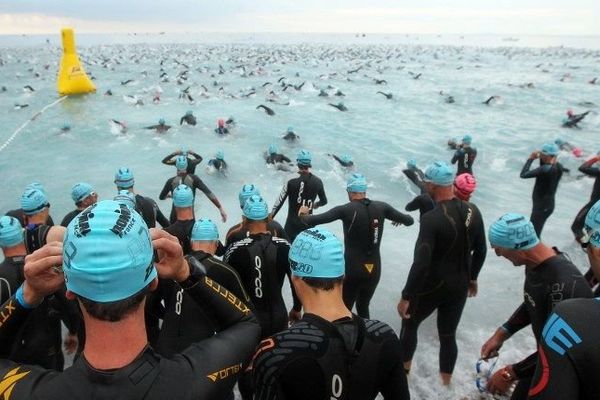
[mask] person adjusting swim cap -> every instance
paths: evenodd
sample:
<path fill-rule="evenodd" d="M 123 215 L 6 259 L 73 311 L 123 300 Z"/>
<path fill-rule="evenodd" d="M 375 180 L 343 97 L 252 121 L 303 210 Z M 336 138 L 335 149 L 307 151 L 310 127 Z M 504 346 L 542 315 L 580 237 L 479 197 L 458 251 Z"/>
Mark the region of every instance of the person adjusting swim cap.
<path fill-rule="evenodd" d="M 530 218 L 538 236 L 541 237 L 541 233 L 546 221 L 554 211 L 555 203 L 555 196 L 558 185 L 565 169 L 557 160 L 559 149 L 555 143 L 547 143 L 542 146 L 541 151 L 533 151 L 521 170 L 520 177 L 525 179 L 530 178 L 535 178 L 535 183 L 532 195 L 532 210 Z M 531 166 L 534 160 L 540 158 L 540 166 L 532 170 Z"/>
<path fill-rule="evenodd" d="M 475 160 L 477 156 L 477 151 L 475 148 L 471 147 L 472 139 L 471 135 L 467 135 L 469 134 L 463 136 L 461 144 L 456 146 L 456 150 L 451 160 L 452 165 L 457 163 L 457 175 L 465 173 L 473 174 L 472 168 Z M 451 144 L 449 141 L 449 145 Z"/>
<path fill-rule="evenodd" d="M 471 174 L 465 173 L 458 175 L 455 179 L 454 184 L 454 188 L 455 194 L 458 198 L 465 201 L 469 201 L 472 194 L 475 190 L 476 186 L 476 180 Z"/>
<path fill-rule="evenodd" d="M 186 171 L 187 173 L 188 161 L 187 156 L 181 155 L 176 157 L 175 163 L 176 169 L 179 171 Z"/>
<path fill-rule="evenodd" d="M 352 314 L 342 301 L 342 285 L 345 269 L 342 243 L 328 230 L 319 227 L 308 229 L 298 234 L 289 252 L 293 284 L 305 307 L 305 315 L 290 328 L 278 333 L 260 343 L 252 365 L 257 400 L 272 400 L 282 398 L 307 399 L 352 398 L 372 400 L 380 393 L 387 399 L 406 400 L 410 398 L 406 377 L 401 364 L 401 348 L 397 337 L 392 329 L 383 322 L 368 320 Z"/>
<path fill-rule="evenodd" d="M 336 220 L 341 220 L 343 224 L 345 249 L 345 261 L 346 275 L 343 288 L 343 299 L 347 308 L 352 310 L 356 302 L 357 314 L 364 318 L 369 318 L 369 305 L 381 276 L 381 258 L 379 249 L 383 235 L 385 219 L 391 220 L 394 225 L 402 224 L 408 226 L 412 225 L 414 221 L 412 217 L 402 213 L 395 209 L 387 203 L 370 199 L 366 197 L 367 185 L 366 177 L 359 173 L 355 173 L 348 180 L 346 189 L 349 202 L 321 214 L 309 215 L 309 207 L 301 207 L 299 211 L 300 220 L 308 227 L 327 223 Z"/>
<path fill-rule="evenodd" d="M 187 161 L 188 163 L 187 167 L 187 171 L 190 175 L 195 173 L 196 166 L 202 162 L 203 158 L 198 154 L 190 149 L 184 150 L 178 150 L 166 156 L 162 161 L 163 164 L 168 165 L 175 165 L 177 156 L 183 155 L 187 157 Z"/>
<path fill-rule="evenodd" d="M 588 284 L 577 268 L 564 254 L 540 241 L 531 222 L 523 215 L 515 213 L 506 213 L 492 224 L 489 230 L 489 240 L 497 256 L 505 258 L 515 266 L 525 266 L 526 270 L 522 304 L 514 311 L 510 317 L 481 347 L 481 358 L 486 359 L 497 356 L 499 350 L 507 339 L 526 326 L 531 324 L 534 338 L 539 345 L 543 337 L 543 327 L 553 308 L 558 303 L 569 298 L 591 297 L 592 293 Z M 516 381 L 517 383 L 510 399 L 525 400 L 535 371 L 537 352 L 518 362 L 508 365 L 497 371 L 488 379 L 486 389 L 493 395 L 497 394 L 505 395 Z"/>
<path fill-rule="evenodd" d="M 72 187 L 71 196 L 76 205 L 76 209 L 70 212 L 65 216 L 61 222 L 60 226 L 66 227 L 72 220 L 78 214 L 84 209 L 98 201 L 98 195 L 91 185 L 85 182 L 81 182 L 76 184 Z"/>
<path fill-rule="evenodd" d="M 175 238 L 161 230 L 149 231 L 141 217 L 125 205 L 111 200 L 104 200 L 85 210 L 69 224 L 63 244 L 49 244 L 28 257 L 24 267 L 26 280 L 16 294 L 0 307 L 0 315 L 11 315 L 0 327 L 0 343 L 11 342 L 22 327 L 22 323 L 44 297 L 67 285 L 67 296 L 80 304 L 86 326 L 86 342 L 83 356 L 75 359 L 72 367 L 61 373 L 29 365 L 25 367 L 5 359 L 0 359 L 0 376 L 18 376 L 11 386 L 11 400 L 39 398 L 91 399 L 102 393 L 105 398 L 118 398 L 127 392 L 127 398 L 153 400 L 169 398 L 187 399 L 194 398 L 217 399 L 232 390 L 245 362 L 251 357 L 260 336 L 260 327 L 248 306 L 214 280 L 206 276 L 206 270 L 195 259 L 183 257 L 181 249 Z M 144 328 L 144 306 L 148 292 L 156 288 L 157 268 L 162 279 L 176 282 L 195 303 L 202 304 L 214 319 L 217 334 L 203 341 L 194 340 L 185 350 L 171 358 L 160 357 L 148 343 L 147 333 Z M 143 379 L 130 379 L 133 371 L 144 371 Z M 56 273 L 57 265 L 62 265 L 63 273 Z M 227 376 L 219 377 L 220 371 L 227 371 Z M 26 372 L 14 375 L 19 370 Z"/>

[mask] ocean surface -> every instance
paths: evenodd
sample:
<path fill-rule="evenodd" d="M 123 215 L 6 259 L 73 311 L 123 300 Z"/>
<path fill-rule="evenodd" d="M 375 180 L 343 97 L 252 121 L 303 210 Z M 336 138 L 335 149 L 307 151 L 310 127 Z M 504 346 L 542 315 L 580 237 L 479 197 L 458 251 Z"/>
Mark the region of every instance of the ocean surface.
<path fill-rule="evenodd" d="M 177 149 L 192 149 L 206 158 L 196 172 L 224 204 L 230 220 L 219 224 L 221 235 L 241 218 L 236 194 L 244 183 L 256 183 L 271 206 L 285 182 L 296 174 L 266 167 L 262 155 L 272 143 L 293 160 L 301 147 L 313 152 L 313 172 L 323 179 L 329 202 L 325 209 L 347 202 L 345 183 L 347 175 L 327 153 L 349 154 L 369 182 L 368 197 L 388 202 L 401 211 L 418 191 L 401 173 L 408 159 L 415 159 L 421 168 L 433 160 L 450 160 L 452 153 L 445 144 L 449 138 L 471 134 L 479 155 L 473 169 L 479 185 L 472 201 L 479 206 L 487 226 L 507 211 L 530 214 L 533 180 L 519 179 L 519 172 L 528 155 L 544 143 L 560 138 L 584 150 L 580 159 L 564 151 L 558 160 L 571 170 L 558 187 L 556 209 L 543 231 L 543 240 L 567 252 L 582 271 L 588 269 L 587 257 L 574 243 L 569 227 L 578 210 L 589 200 L 593 180 L 580 177 L 577 168 L 590 155 L 600 150 L 599 86 L 587 83 L 600 75 L 600 39 L 596 37 L 543 37 L 374 35 L 259 34 L 80 35 L 76 37 L 84 67 L 97 86 L 97 94 L 67 98 L 31 120 L 41 109 L 57 100 L 56 78 L 61 52 L 59 35 L 23 36 L 0 36 L 0 147 L 26 122 L 25 126 L 0 152 L 0 213 L 18 207 L 23 187 L 34 180 L 45 184 L 51 204 L 51 214 L 57 222 L 74 207 L 70 195 L 72 185 L 83 180 L 92 184 L 103 200 L 115 196 L 114 171 L 122 165 L 133 169 L 137 192 L 155 198 L 176 169 L 160 164 L 162 158 Z M 442 388 L 438 374 L 438 341 L 434 316 L 422 324 L 409 382 L 413 399 L 478 399 L 474 368 L 482 344 L 522 301 L 523 269 L 495 256 L 491 248 L 479 279 L 479 296 L 468 300 L 457 335 L 459 355 L 451 388 Z M 381 247 L 383 267 L 382 278 L 371 305 L 371 316 L 400 329 L 396 307 L 410 267 L 418 227 L 393 227 L 387 223 Z M 536 349 L 529 328 L 509 339 L 501 351 L 499 365 L 518 361 Z M 227 177 L 206 173 L 206 162 L 221 148 L 231 168 Z M 576 130 L 560 127 L 566 110 L 592 111 Z M 201 194 L 195 203 L 196 215 L 220 221 L 218 210 Z M 237 122 L 230 135 L 221 137 L 214 133 L 217 119 L 231 117 Z M 173 127 L 163 135 L 142 128 L 156 123 L 160 117 Z M 298 144 L 288 145 L 281 137 L 290 125 L 301 138 Z M 179 119 L 190 109 L 199 120 L 196 127 L 179 125 Z M 128 131 L 122 135 L 109 120 L 127 121 Z M 255 108 L 262 103 L 276 111 L 273 117 Z M 327 104 L 342 101 L 349 110 L 343 113 Z M 342 237 L 341 223 L 333 222 L 327 226 Z M 178 97 L 187 86 L 193 102 Z M 169 213 L 170 201 L 158 201 L 163 212 Z M 501 98 L 488 106 L 482 103 L 493 94 Z M 287 206 L 276 217 L 283 225 Z M 281 84 L 302 85 L 300 91 L 291 86 L 284 91 Z M 394 94 L 389 101 L 377 91 Z M 72 127 L 66 134 L 60 130 L 66 123 Z M 141 107 L 127 95 L 143 100 Z M 322 88 L 330 97 L 317 96 Z M 151 101 L 158 92 L 160 103 Z M 25 91 L 28 84 L 36 91 Z"/>

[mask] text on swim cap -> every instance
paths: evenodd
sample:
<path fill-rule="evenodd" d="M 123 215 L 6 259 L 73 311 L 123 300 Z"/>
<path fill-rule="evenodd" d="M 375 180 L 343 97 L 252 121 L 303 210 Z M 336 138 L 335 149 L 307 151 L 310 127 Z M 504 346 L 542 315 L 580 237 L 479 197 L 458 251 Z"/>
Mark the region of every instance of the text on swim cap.
<path fill-rule="evenodd" d="M 74 227 L 74 234 L 79 238 L 88 234 L 91 230 L 89 222 L 90 219 L 94 218 L 93 209 L 97 206 L 95 204 L 85 209 L 81 214 L 80 214 Z"/>
<path fill-rule="evenodd" d="M 120 214 L 115 224 L 110 230 L 117 235 L 122 238 L 124 234 L 126 234 L 130 231 L 133 226 L 134 222 L 130 209 L 124 204 L 119 204 L 119 209 L 114 212 Z"/>

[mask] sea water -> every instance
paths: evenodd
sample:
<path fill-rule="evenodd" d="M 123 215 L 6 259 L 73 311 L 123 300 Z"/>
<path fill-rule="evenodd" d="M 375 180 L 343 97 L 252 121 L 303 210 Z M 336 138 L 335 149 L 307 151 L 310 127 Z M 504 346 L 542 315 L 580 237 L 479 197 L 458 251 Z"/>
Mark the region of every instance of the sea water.
<path fill-rule="evenodd" d="M 585 157 L 577 159 L 565 151 L 558 160 L 572 171 L 560 182 L 555 209 L 543 232 L 543 241 L 566 251 L 583 272 L 589 267 L 585 255 L 574 243 L 569 227 L 578 210 L 588 201 L 593 181 L 579 176 L 577 169 L 586 157 L 598 151 L 600 87 L 587 82 L 600 74 L 600 40 L 596 37 L 525 37 L 521 38 L 382 35 L 164 35 L 79 35 L 79 55 L 98 89 L 96 94 L 66 98 L 29 122 L 0 153 L 0 213 L 19 207 L 19 198 L 26 184 L 37 180 L 45 185 L 51 204 L 51 214 L 58 223 L 74 206 L 70 196 L 71 185 L 81 181 L 90 182 L 103 200 L 116 195 L 113 182 L 115 169 L 125 165 L 134 171 L 136 192 L 157 199 L 164 182 L 176 172 L 159 161 L 177 149 L 192 149 L 208 160 L 221 148 L 230 167 L 228 177 L 207 173 L 205 160 L 196 172 L 223 203 L 230 219 L 222 224 L 217 210 L 201 193 L 195 202 L 196 215 L 217 220 L 222 237 L 241 215 L 236 194 L 244 183 L 255 183 L 271 206 L 287 180 L 296 175 L 265 166 L 263 154 L 271 143 L 292 159 L 301 147 L 313 152 L 313 172 L 323 180 L 329 203 L 317 213 L 346 202 L 345 181 L 348 175 L 327 154 L 349 154 L 369 182 L 368 196 L 402 209 L 418 192 L 401 172 L 408 159 L 415 159 L 421 168 L 433 160 L 450 160 L 452 153 L 445 144 L 449 138 L 471 133 L 478 156 L 473 169 L 479 185 L 472 201 L 479 206 L 487 226 L 507 211 L 530 214 L 533 180 L 519 179 L 519 172 L 530 153 L 559 137 L 583 149 Z M 479 278 L 479 294 L 467 302 L 457 334 L 459 353 L 451 388 L 441 387 L 438 372 L 438 341 L 434 315 L 422 324 L 409 382 L 413 398 L 480 398 L 474 383 L 475 365 L 482 344 L 522 301 L 523 267 L 516 267 L 490 250 Z M 39 111 L 58 99 L 55 80 L 61 52 L 57 36 L 0 37 L 0 85 L 7 89 L 0 93 L 0 146 Z M 411 264 L 419 217 L 414 213 L 417 224 L 410 227 L 386 225 L 381 248 L 383 269 L 381 281 L 371 304 L 371 317 L 387 322 L 398 331 L 401 323 L 395 310 Z M 500 364 L 516 362 L 536 350 L 530 329 L 525 329 L 503 345 Z M 576 112 L 593 110 L 577 129 L 561 129 L 561 120 L 569 107 Z M 233 116 L 237 124 L 230 135 L 221 137 L 214 133 L 217 119 Z M 161 116 L 173 127 L 163 135 L 142 128 L 155 124 Z M 295 146 L 285 143 L 281 137 L 290 125 L 301 138 Z M 198 126 L 179 126 L 179 118 L 191 109 L 198 120 Z M 108 119 L 126 120 L 128 132 L 120 135 Z M 277 80 L 304 85 L 299 92 L 292 87 L 283 91 Z M 194 102 L 179 99 L 180 92 L 189 85 Z M 342 113 L 327 104 L 343 101 L 349 110 Z M 263 103 L 277 113 L 272 117 L 255 108 Z M 494 94 L 502 99 L 490 106 L 481 103 Z M 340 221 L 326 226 L 342 237 Z M 142 98 L 144 106 L 131 105 L 128 95 Z M 177 84 L 177 74 L 188 69 L 187 81 Z M 277 94 L 277 103 L 265 102 L 271 89 Z M 165 214 L 172 206 L 168 200 L 158 202 Z M 283 225 L 287 206 L 276 217 Z M 319 89 L 325 89 L 331 97 L 318 97 Z M 157 92 L 162 100 L 156 105 L 151 100 Z M 160 81 L 161 67 L 170 81 Z M 376 91 L 394 94 L 390 101 Z M 36 92 L 26 93 L 23 86 L 30 85 Z M 454 96 L 455 103 L 445 103 L 446 96 Z M 61 132 L 63 124 L 71 125 L 71 131 Z M 388 84 L 377 85 L 374 79 L 384 79 Z M 15 104 L 29 104 L 27 108 L 15 109 Z M 257 95 L 243 98 L 254 88 Z M 110 88 L 114 96 L 102 95 Z M 339 89 L 345 97 L 332 95 Z M 347 72 L 362 66 L 356 74 Z"/>

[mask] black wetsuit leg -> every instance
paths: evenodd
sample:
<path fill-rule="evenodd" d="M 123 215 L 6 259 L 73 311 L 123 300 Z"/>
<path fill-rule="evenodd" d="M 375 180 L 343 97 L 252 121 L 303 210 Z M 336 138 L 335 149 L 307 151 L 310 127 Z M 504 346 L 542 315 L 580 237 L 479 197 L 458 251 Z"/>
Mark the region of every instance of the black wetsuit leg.
<path fill-rule="evenodd" d="M 465 289 L 454 290 L 443 286 L 430 293 L 418 296 L 411 302 L 409 312 L 412 318 L 403 320 L 400 335 L 400 339 L 403 350 L 403 363 L 412 360 L 417 344 L 417 333 L 420 323 L 430 316 L 434 310 L 438 309 L 437 321 L 440 344 L 440 351 L 439 358 L 440 372 L 452 374 L 456 361 L 458 352 L 455 335 L 467 297 Z"/>
<path fill-rule="evenodd" d="M 364 263 L 355 261 L 351 262 L 350 260 L 357 260 L 353 255 L 346 258 L 346 275 L 343 287 L 343 299 L 346 306 L 351 310 L 356 303 L 356 310 L 358 315 L 363 318 L 369 318 L 369 307 L 370 301 L 373 296 L 381 276 L 381 266 L 379 261 L 364 262 Z"/>
<path fill-rule="evenodd" d="M 533 225 L 535 230 L 538 237 L 541 238 L 541 233 L 546 221 L 554 211 L 555 203 L 554 198 L 549 199 L 548 198 L 538 201 L 534 201 L 531 215 L 530 219 Z"/>

